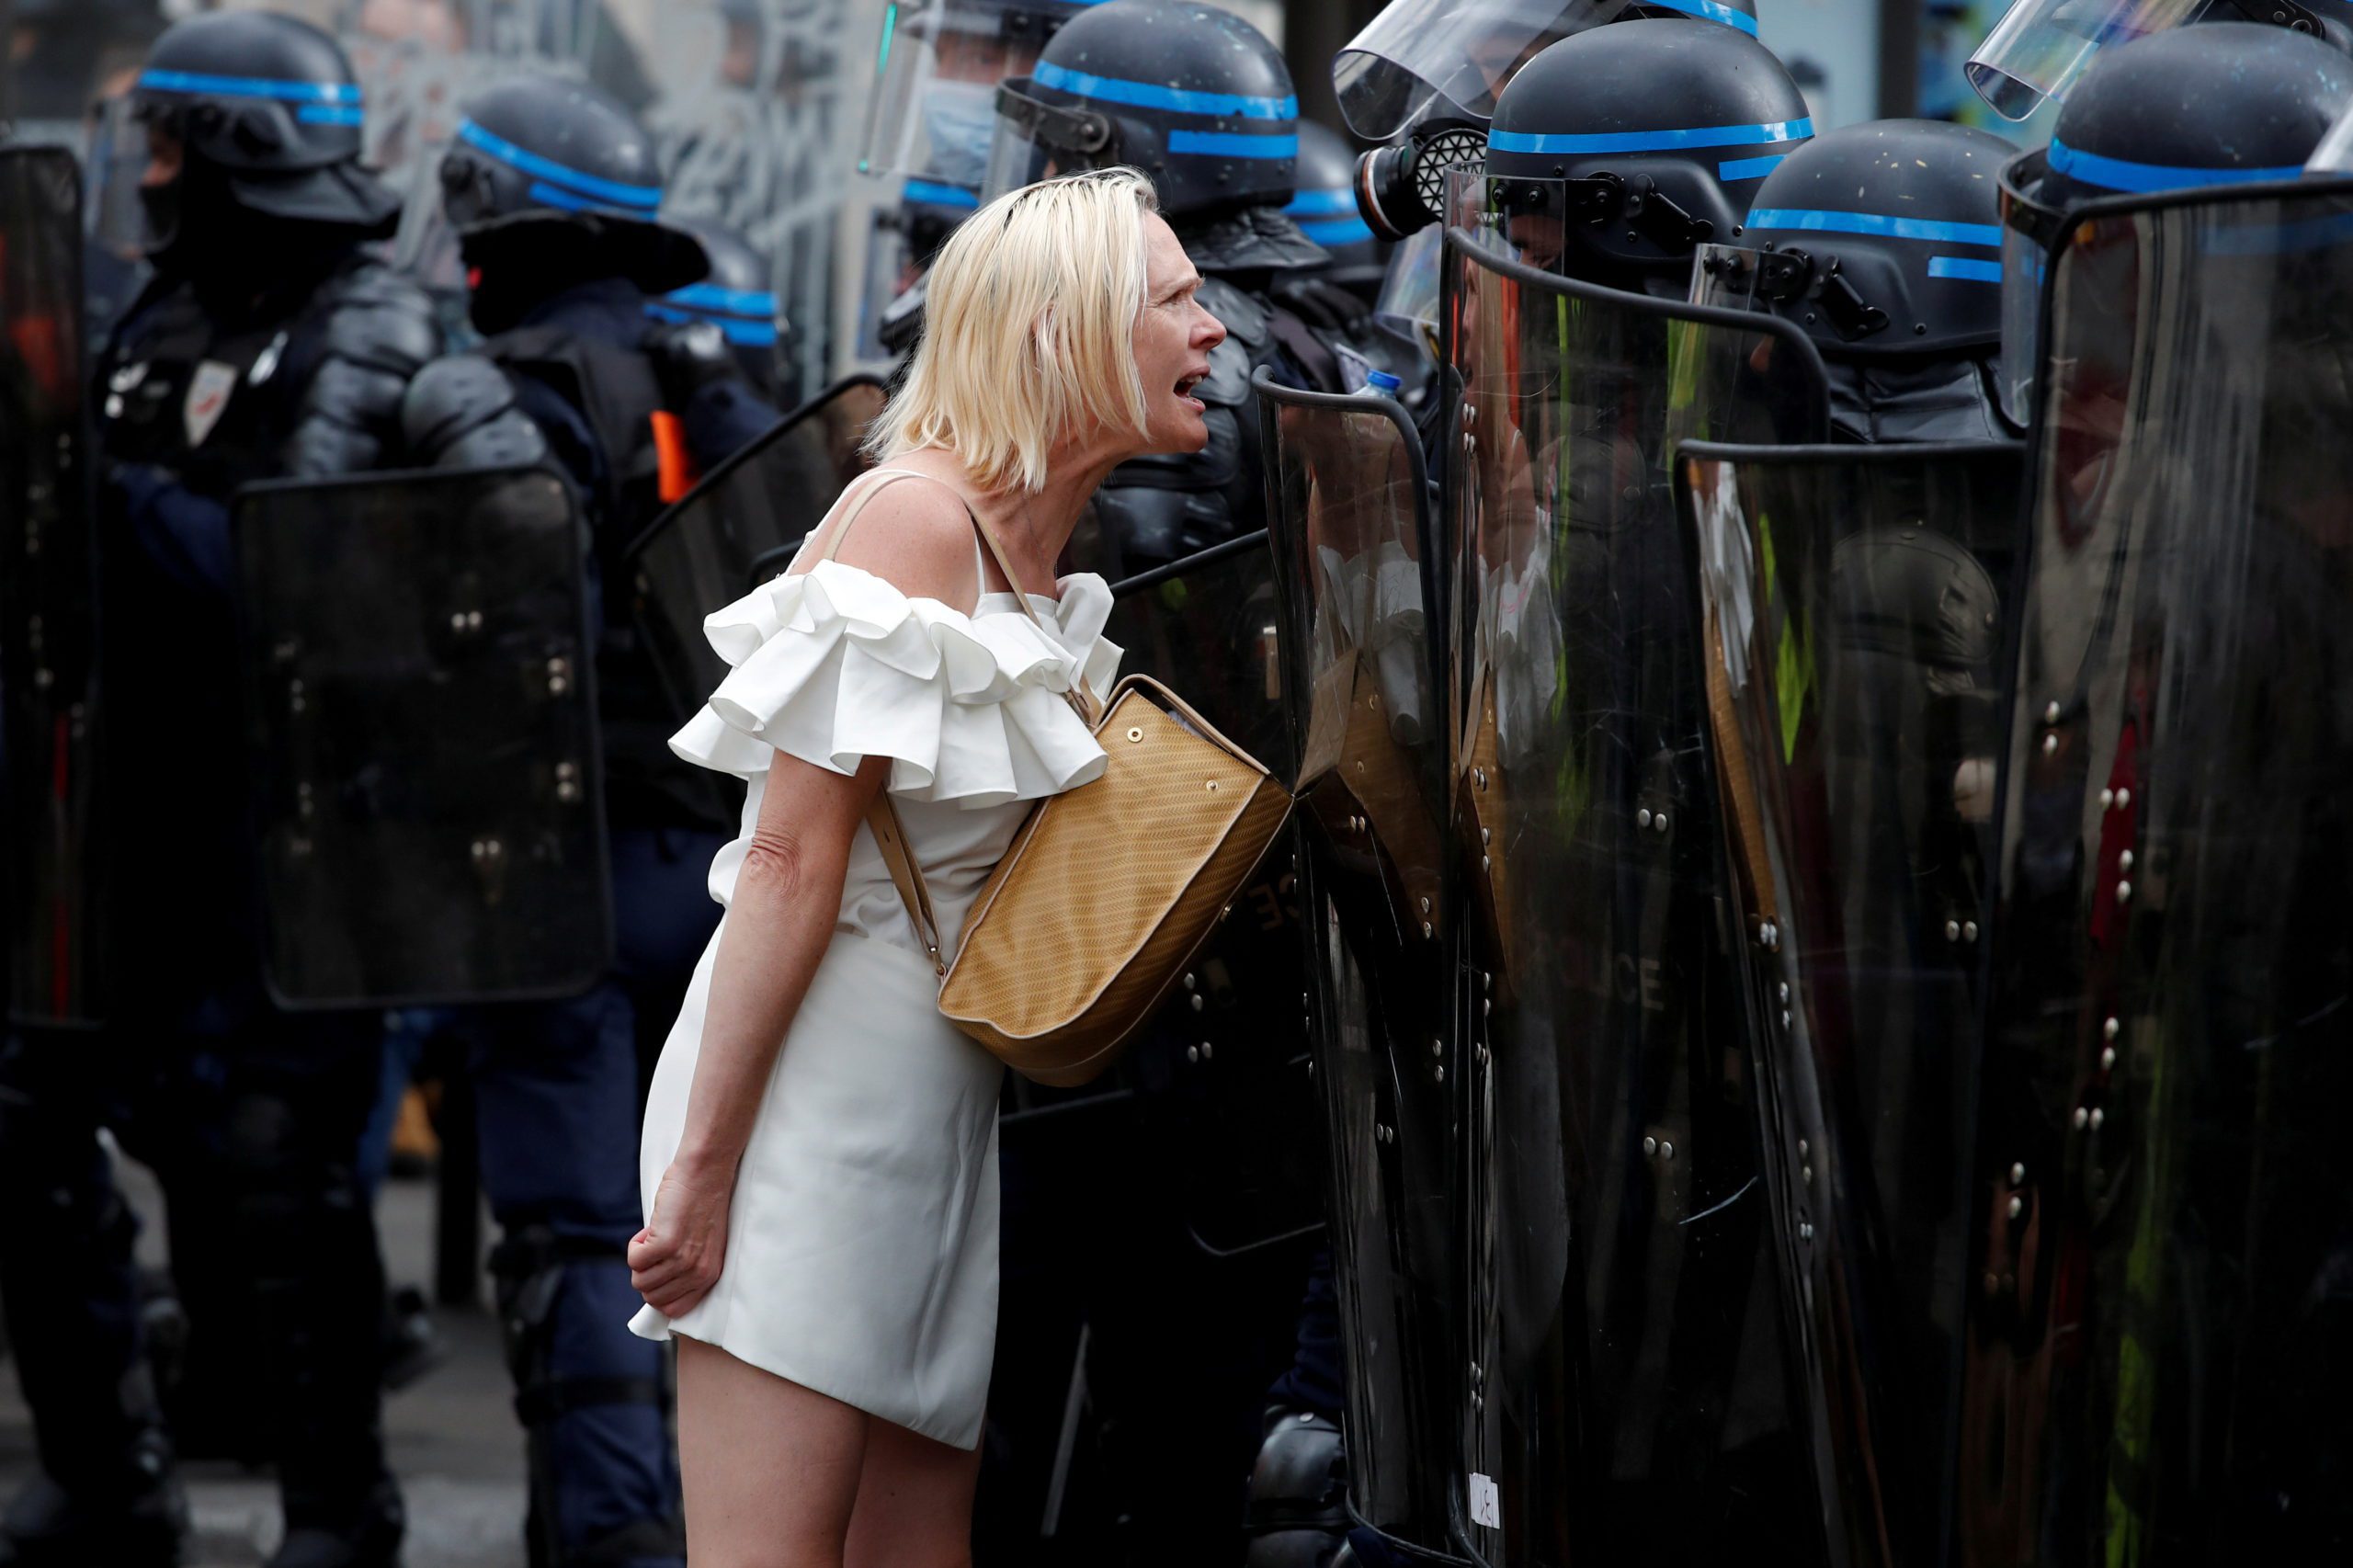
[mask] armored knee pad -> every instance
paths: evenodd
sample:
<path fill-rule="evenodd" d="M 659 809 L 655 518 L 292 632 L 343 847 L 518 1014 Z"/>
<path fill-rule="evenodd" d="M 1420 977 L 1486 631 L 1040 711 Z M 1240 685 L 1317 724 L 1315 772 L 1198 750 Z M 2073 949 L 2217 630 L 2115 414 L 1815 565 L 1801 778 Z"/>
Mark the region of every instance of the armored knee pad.
<path fill-rule="evenodd" d="M 1346 1505 L 1346 1462 L 1340 1427 L 1322 1415 L 1279 1407 L 1270 1412 L 1267 1431 L 1252 1471 L 1245 1510 L 1245 1568 L 1328 1568 L 1344 1544 L 1349 1523 Z"/>
<path fill-rule="evenodd" d="M 529 1506 L 527 1533 L 531 1568 L 624 1568 L 684 1557 L 676 1476 L 667 1427 L 671 1393 L 664 1351 L 627 1332 L 626 1323 L 642 1302 L 629 1285 L 625 1254 L 612 1243 L 534 1225 L 512 1229 L 491 1258 L 508 1367 L 515 1381 L 517 1414 L 526 1431 Z"/>

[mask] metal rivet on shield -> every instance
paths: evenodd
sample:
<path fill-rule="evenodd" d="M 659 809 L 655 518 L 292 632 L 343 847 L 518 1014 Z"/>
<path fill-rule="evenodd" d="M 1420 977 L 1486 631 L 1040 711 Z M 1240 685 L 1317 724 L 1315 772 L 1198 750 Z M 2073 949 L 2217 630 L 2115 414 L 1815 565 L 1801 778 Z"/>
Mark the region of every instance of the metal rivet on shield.
<path fill-rule="evenodd" d="M 2129 807 L 2131 797 L 2130 788 L 2121 788 L 2116 790 L 2115 799 L 2115 803 L 2118 809 Z"/>
<path fill-rule="evenodd" d="M 2041 749 L 2045 756 L 2054 755 L 2059 745 L 2059 739 L 2055 733 L 2047 733 L 2042 741 Z"/>
<path fill-rule="evenodd" d="M 2120 881 L 2116 885 L 2115 895 L 2118 903 L 2129 903 L 2132 895 L 2132 887 L 2130 881 Z"/>
<path fill-rule="evenodd" d="M 1492 839 L 1492 828 L 1482 827 L 1480 831 L 1481 840 L 1483 846 L 1490 846 Z"/>
<path fill-rule="evenodd" d="M 2117 1038 L 2120 1032 L 2120 1021 L 2117 1017 L 2111 1016 L 2105 1019 L 2102 1028 L 2103 1038 L 2111 1040 Z"/>
<path fill-rule="evenodd" d="M 2006 1209 L 2008 1217 L 2015 1220 L 2022 1216 L 2024 1204 L 2022 1197 L 2013 1196 L 2008 1201 Z"/>
<path fill-rule="evenodd" d="M 1426 915 L 1431 913 L 1431 900 L 1426 896 L 1420 899 L 1419 905 L 1421 912 Z"/>
<path fill-rule="evenodd" d="M 1669 831 L 1669 818 L 1667 813 L 1663 811 L 1655 814 L 1654 821 L 1654 828 L 1663 835 Z"/>
<path fill-rule="evenodd" d="M 2131 871 L 2135 862 L 2135 855 L 2130 848 L 2119 852 L 2119 871 Z"/>
<path fill-rule="evenodd" d="M 2026 1176 L 2026 1167 L 2023 1163 L 2016 1163 L 2010 1167 L 2009 1177 L 2010 1184 L 2014 1187 L 2023 1186 Z"/>
<path fill-rule="evenodd" d="M 1203 1060 L 1210 1060 L 1213 1055 L 1213 1042 L 1204 1041 L 1199 1048 Z"/>
<path fill-rule="evenodd" d="M 1802 1182 L 1809 1186 L 1814 1177 L 1811 1165 L 1802 1166 Z"/>
<path fill-rule="evenodd" d="M 1958 921 L 1947 921 L 1945 932 L 1948 942 L 1958 942 L 1960 936 L 1960 926 Z"/>
<path fill-rule="evenodd" d="M 2115 1064 L 2117 1053 L 2113 1046 L 2103 1049 L 2100 1059 L 2100 1067 L 2102 1071 L 2112 1071 Z"/>
<path fill-rule="evenodd" d="M 1655 1155 L 1659 1142 L 1654 1136 L 1645 1136 L 1643 1141 L 1643 1150 L 1646 1157 Z"/>
<path fill-rule="evenodd" d="M 1643 830 L 1647 830 L 1652 826 L 1653 814 L 1646 807 L 1637 811 L 1636 820 L 1638 828 Z"/>
<path fill-rule="evenodd" d="M 2095 1108 L 2090 1111 L 2088 1119 L 2090 1128 L 2097 1131 L 2102 1124 L 2104 1120 L 2104 1108 Z"/>
<path fill-rule="evenodd" d="M 2044 711 L 2044 721 L 2046 724 L 2055 725 L 2060 719 L 2062 710 L 2060 703 L 2054 699 L 2048 703 Z"/>
<path fill-rule="evenodd" d="M 2112 809 L 2115 802 L 2115 791 L 2111 789 L 2103 789 L 2100 792 L 2098 797 L 2100 804 L 2103 810 Z"/>
<path fill-rule="evenodd" d="M 1196 973 L 1188 972 L 1182 976 L 1181 983 L 1184 989 L 1189 992 L 1198 989 L 1198 977 Z M 1309 1000 L 1308 993 L 1302 993 L 1302 1006 L 1306 1005 Z"/>
<path fill-rule="evenodd" d="M 1813 1227 L 1809 1220 L 1800 1222 L 1799 1231 L 1801 1238 L 1807 1241 L 1811 1241 L 1814 1233 Z"/>
<path fill-rule="evenodd" d="M 1802 1158 L 1808 1157 L 1810 1151 L 1810 1141 L 1802 1138 L 1798 1141 L 1798 1152 Z"/>
<path fill-rule="evenodd" d="M 1483 873 L 1491 870 L 1491 858 L 1483 854 L 1482 858 L 1482 868 Z"/>
<path fill-rule="evenodd" d="M 1198 1062 L 1200 1058 L 1199 1047 L 1196 1046 L 1188 1048 L 1188 1057 L 1189 1062 Z"/>
<path fill-rule="evenodd" d="M 1431 1045 L 1432 1053 L 1434 1057 L 1442 1057 L 1444 1050 L 1443 1040 L 1433 1040 Z"/>
<path fill-rule="evenodd" d="M 1422 924 L 1422 931 L 1426 939 L 1434 938 L 1434 927 L 1432 923 L 1427 921 Z"/>
<path fill-rule="evenodd" d="M 2085 1129 L 2089 1124 L 2090 1113 L 2086 1108 L 2079 1107 L 2075 1110 L 2073 1118 L 2074 1125 L 2078 1129 Z"/>
<path fill-rule="evenodd" d="M 1979 930 L 1975 922 L 1963 922 L 1962 934 L 1964 941 L 1973 944 L 1978 939 Z"/>
<path fill-rule="evenodd" d="M 582 792 L 579 781 L 579 770 L 576 763 L 566 761 L 558 764 L 555 771 L 559 801 L 574 803 L 580 799 Z"/>
<path fill-rule="evenodd" d="M 1661 1141 L 1658 1152 L 1662 1160 L 1671 1161 L 1675 1156 L 1675 1149 L 1673 1143 L 1667 1141 Z"/>
<path fill-rule="evenodd" d="M 1443 1084 L 1446 1079 L 1446 1070 L 1442 1064 L 1434 1069 L 1435 1081 L 1439 1084 Z"/>
<path fill-rule="evenodd" d="M 1193 1010 L 1199 1012 L 1205 1009 L 1206 998 L 1198 993 L 1191 994 L 1190 1000 Z"/>

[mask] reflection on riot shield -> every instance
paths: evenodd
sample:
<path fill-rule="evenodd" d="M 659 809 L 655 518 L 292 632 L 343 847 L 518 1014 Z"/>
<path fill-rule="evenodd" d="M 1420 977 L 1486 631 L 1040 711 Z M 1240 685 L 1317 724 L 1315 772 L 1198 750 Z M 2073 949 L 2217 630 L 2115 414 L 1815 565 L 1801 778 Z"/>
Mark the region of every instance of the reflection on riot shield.
<path fill-rule="evenodd" d="M 678 724 L 688 722 L 728 672 L 702 631 L 704 617 L 783 570 L 809 528 L 824 517 L 849 482 L 869 466 L 858 446 L 885 400 L 884 385 L 872 376 L 854 375 L 834 384 L 723 463 L 652 523 L 625 553 L 633 578 L 636 619 Z"/>
<path fill-rule="evenodd" d="M 1140 1031 L 1127 1064 L 1144 1129 L 1154 1139 L 1196 1243 L 1212 1254 L 1228 1254 L 1307 1233 L 1321 1222 L 1319 1118 L 1310 1080 L 1302 1010 L 1293 839 L 1280 835 L 1160 1012 Z M 1280 617 L 1266 534 L 1260 531 L 1113 585 L 1116 603 L 1107 634 L 1125 650 L 1120 672 L 1151 674 L 1167 683 L 1213 725 L 1286 782 L 1294 777 L 1293 752 L 1282 706 L 1277 651 Z"/>
<path fill-rule="evenodd" d="M 2353 1540 L 2353 1147 L 2341 1124 L 2353 1096 L 2353 927 L 2342 907 L 2353 867 L 2353 181 L 2335 179 L 2118 199 L 2080 209 L 2052 265 L 2014 696 L 2007 706 L 1996 833 L 2000 899 L 1972 1194 L 1957 1526 L 1961 1562 L 2062 1564 L 2320 1560 Z"/>
<path fill-rule="evenodd" d="M 1788 1399 L 1793 1361 L 1773 1286 L 1749 1060 L 1740 1034 L 1741 972 L 1701 738 L 1705 710 L 1687 564 L 1667 486 L 1669 449 L 1677 439 L 1763 430 L 1822 439 L 1827 402 L 1813 346 L 1779 321 L 1619 292 L 1549 275 L 1500 256 L 1461 229 L 1449 233 L 1444 321 L 1454 403 L 1447 416 L 1446 533 L 1450 571 L 1452 852 L 1461 892 L 1465 1312 L 1459 1545 L 1478 1562 L 1508 1565 L 1817 1553 L 1822 1525 L 1808 1495 L 1804 1435 Z"/>
<path fill-rule="evenodd" d="M 1271 479 L 1270 531 L 1284 610 L 1280 641 L 1287 704 L 1299 744 L 1302 845 L 1298 898 L 1309 969 L 1304 985 L 1328 1144 L 1330 1210 L 1347 1375 L 1347 1443 L 1351 1502 L 1358 1519 L 1425 1553 L 1448 1551 L 1446 1500 L 1455 1468 L 1457 1363 L 1451 1309 L 1458 1272 L 1449 1220 L 1460 1063 L 1452 1055 L 1451 905 L 1445 888 L 1446 708 L 1436 667 L 1438 579 L 1428 542 L 1427 486 L 1419 438 L 1398 403 L 1380 396 L 1336 397 L 1280 388 L 1261 372 L 1256 384 Z"/>
<path fill-rule="evenodd" d="M 103 955 L 96 944 L 101 915 L 95 761 L 98 712 L 96 674 L 94 537 L 85 460 L 79 176 L 73 156 L 59 149 L 16 148 L 0 151 L 0 760 L 5 760 L 5 913 L 0 917 L 8 952 L 8 1014 L 21 1022 L 95 1023 L 104 991 Z"/>
<path fill-rule="evenodd" d="M 1961 1367 L 1961 1278 L 1970 1248 L 1968 1184 L 1982 1020 L 1981 940 L 1990 923 L 1994 778 L 2005 712 L 1995 670 L 2016 613 L 2024 449 L 2017 445 L 1737 447 L 1694 441 L 1677 449 L 1677 505 L 1696 551 L 1711 753 L 1748 962 L 1747 1029 L 1765 1153 L 1760 1177 L 1803 1361 L 1800 1381 L 1824 1513 L 1849 1563 L 1927 1562 L 1941 1556 L 1948 1515 L 1952 1399 Z"/>
<path fill-rule="evenodd" d="M 597 731 L 585 604 L 584 528 L 566 486 L 544 469 L 526 468 L 255 486 L 239 494 L 233 523 L 245 609 L 247 686 L 268 985 L 285 1006 L 366 1006 L 558 995 L 585 987 L 606 967 L 611 938 Z"/>

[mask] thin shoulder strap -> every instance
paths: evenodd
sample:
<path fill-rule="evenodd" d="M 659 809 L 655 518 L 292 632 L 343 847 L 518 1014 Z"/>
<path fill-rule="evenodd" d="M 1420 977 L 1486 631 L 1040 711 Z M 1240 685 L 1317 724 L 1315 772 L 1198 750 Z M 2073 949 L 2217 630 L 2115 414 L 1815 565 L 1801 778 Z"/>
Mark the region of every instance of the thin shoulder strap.
<path fill-rule="evenodd" d="M 835 560 L 850 528 L 873 495 L 899 478 L 910 477 L 926 480 L 953 494 L 965 510 L 976 534 L 976 568 L 980 567 L 979 547 L 983 544 L 1007 582 L 1023 613 L 1042 631 L 1045 628 L 994 535 L 961 494 L 943 480 L 910 469 L 877 468 L 853 483 L 881 475 L 881 482 L 870 485 L 837 524 L 822 560 Z M 986 593 L 985 570 L 981 570 L 978 592 Z"/>

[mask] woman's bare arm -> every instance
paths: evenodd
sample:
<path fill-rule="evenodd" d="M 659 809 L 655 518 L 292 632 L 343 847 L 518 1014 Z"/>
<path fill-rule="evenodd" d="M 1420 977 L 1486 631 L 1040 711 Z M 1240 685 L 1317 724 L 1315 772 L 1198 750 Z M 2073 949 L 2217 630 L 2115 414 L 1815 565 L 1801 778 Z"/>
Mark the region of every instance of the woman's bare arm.
<path fill-rule="evenodd" d="M 834 933 L 840 911 L 849 850 L 855 833 L 887 775 L 888 758 L 870 758 L 850 778 L 779 753 L 770 769 L 758 819 L 737 879 L 714 963 L 703 1034 L 676 1162 L 704 1171 L 732 1173 L 748 1141 L 760 1098 L 779 1051 Z"/>

